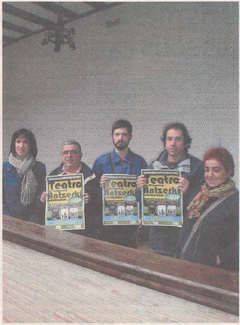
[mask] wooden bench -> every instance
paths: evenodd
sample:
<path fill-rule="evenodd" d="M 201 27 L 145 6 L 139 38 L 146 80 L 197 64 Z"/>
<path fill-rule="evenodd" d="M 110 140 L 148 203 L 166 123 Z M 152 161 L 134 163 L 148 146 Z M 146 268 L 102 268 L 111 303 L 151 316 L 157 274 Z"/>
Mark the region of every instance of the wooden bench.
<path fill-rule="evenodd" d="M 174 296 L 223 311 L 231 314 L 238 315 L 239 311 L 238 273 L 230 271 L 188 262 L 172 258 L 120 246 L 54 229 L 9 217 L 3 215 L 3 239 L 61 259 L 127 281 Z"/>

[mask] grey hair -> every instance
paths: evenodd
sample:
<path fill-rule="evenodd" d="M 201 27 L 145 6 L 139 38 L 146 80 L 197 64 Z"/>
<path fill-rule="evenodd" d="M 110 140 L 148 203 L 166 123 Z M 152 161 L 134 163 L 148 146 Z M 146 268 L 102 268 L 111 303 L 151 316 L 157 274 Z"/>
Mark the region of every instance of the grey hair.
<path fill-rule="evenodd" d="M 73 140 L 67 140 L 63 145 L 63 146 L 68 145 L 76 145 L 77 146 L 80 153 L 81 153 L 81 147 L 79 143 L 77 141 Z"/>

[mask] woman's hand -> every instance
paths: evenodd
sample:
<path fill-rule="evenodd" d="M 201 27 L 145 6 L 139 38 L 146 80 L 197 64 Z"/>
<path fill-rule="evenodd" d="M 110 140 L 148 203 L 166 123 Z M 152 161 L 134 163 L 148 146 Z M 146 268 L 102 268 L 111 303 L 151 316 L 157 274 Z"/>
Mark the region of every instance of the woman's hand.
<path fill-rule="evenodd" d="M 44 203 L 45 203 L 47 199 L 48 193 L 44 191 L 41 195 L 40 197 L 40 201 Z"/>
<path fill-rule="evenodd" d="M 136 184 L 137 182 L 137 186 L 140 191 L 146 183 L 146 179 L 145 175 L 141 175 L 139 176 L 138 176 L 137 180 Z"/>

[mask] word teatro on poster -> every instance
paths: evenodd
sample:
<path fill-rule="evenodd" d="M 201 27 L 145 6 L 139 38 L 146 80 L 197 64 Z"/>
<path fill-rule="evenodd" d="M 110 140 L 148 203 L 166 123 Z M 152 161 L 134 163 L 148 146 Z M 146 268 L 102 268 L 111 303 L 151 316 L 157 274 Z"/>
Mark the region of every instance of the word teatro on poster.
<path fill-rule="evenodd" d="M 46 207 L 45 222 L 46 226 L 49 226 L 53 228 L 64 230 L 70 230 L 85 229 L 84 201 L 83 197 L 84 191 L 84 181 L 83 174 L 79 174 L 75 175 L 71 175 L 49 176 L 46 177 L 47 185 L 47 192 L 48 194 Z"/>
<path fill-rule="evenodd" d="M 103 190 L 103 225 L 137 225 L 139 222 L 139 203 L 137 202 L 135 194 L 136 190 L 136 175 L 116 174 L 106 174 L 103 176 L 107 176 L 107 182 Z"/>
<path fill-rule="evenodd" d="M 146 178 L 146 183 L 142 190 L 141 202 L 142 210 L 142 224 L 152 226 L 150 225 L 159 226 L 172 226 L 181 227 L 183 222 L 182 201 L 182 193 L 179 189 L 179 183 L 178 178 L 180 175 L 180 171 L 161 169 L 163 170 L 153 170 L 143 169 L 142 173 Z"/>

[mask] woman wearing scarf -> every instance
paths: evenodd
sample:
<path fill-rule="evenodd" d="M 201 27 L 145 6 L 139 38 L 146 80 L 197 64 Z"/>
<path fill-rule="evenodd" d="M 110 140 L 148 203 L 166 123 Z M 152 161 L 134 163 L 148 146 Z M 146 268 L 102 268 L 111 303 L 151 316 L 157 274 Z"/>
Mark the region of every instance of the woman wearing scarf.
<path fill-rule="evenodd" d="M 3 163 L 3 214 L 20 219 L 37 223 L 44 224 L 44 205 L 40 200 L 40 195 L 45 189 L 45 185 L 46 169 L 44 164 L 36 160 L 37 152 L 37 147 L 35 138 L 32 132 L 26 129 L 20 129 L 13 134 L 10 149 L 9 161 Z"/>
<path fill-rule="evenodd" d="M 234 182 L 231 178 L 234 174 L 234 162 L 231 154 L 225 148 L 219 147 L 210 149 L 205 155 L 203 159 L 205 171 L 205 184 L 201 187 L 201 191 L 196 195 L 188 207 L 189 214 L 185 217 L 182 229 L 180 235 L 179 244 L 182 259 L 202 264 L 224 268 L 238 271 L 239 249 L 239 194 Z"/>

